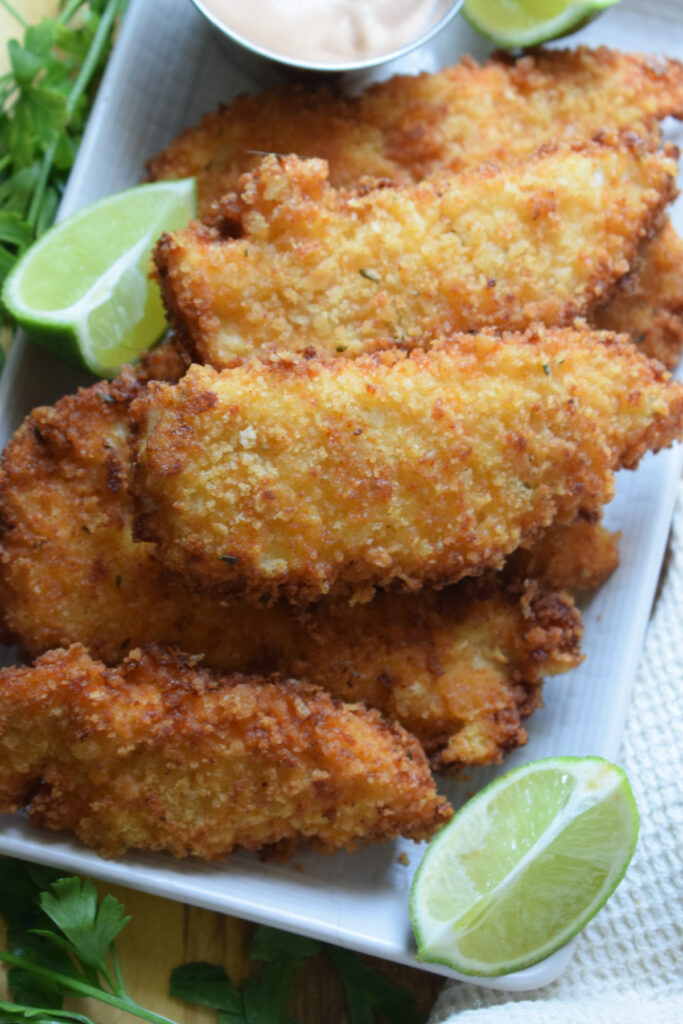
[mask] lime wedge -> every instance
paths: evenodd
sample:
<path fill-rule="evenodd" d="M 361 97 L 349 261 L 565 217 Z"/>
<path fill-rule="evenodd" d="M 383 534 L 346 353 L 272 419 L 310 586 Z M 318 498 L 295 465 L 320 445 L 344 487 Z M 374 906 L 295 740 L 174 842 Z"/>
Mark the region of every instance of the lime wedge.
<path fill-rule="evenodd" d="M 507 48 L 533 46 L 564 35 L 577 29 L 607 8 L 616 4 L 620 0 L 466 0 L 463 12 L 466 18 L 475 29 L 498 45 Z"/>
<path fill-rule="evenodd" d="M 151 247 L 162 232 L 182 228 L 196 212 L 196 191 L 194 178 L 144 185 L 107 197 L 55 225 L 25 253 L 5 282 L 2 299 L 11 316 L 30 336 L 62 359 L 101 376 L 115 376 L 122 364 L 131 361 L 160 338 L 167 326 L 159 289 L 151 277 Z"/>
<path fill-rule="evenodd" d="M 561 946 L 597 913 L 622 879 L 634 851 L 638 832 L 638 813 L 627 778 L 620 768 L 598 757 L 555 757 L 527 764 L 500 777 L 466 803 L 430 845 L 416 873 L 411 893 L 410 910 L 420 960 L 442 963 L 466 975 L 493 976 L 518 970 L 540 961 Z"/>

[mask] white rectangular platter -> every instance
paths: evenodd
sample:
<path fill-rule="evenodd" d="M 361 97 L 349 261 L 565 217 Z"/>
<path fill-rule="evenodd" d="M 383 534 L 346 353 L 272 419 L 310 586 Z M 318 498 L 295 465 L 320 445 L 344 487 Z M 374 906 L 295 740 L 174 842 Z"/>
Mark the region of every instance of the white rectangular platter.
<path fill-rule="evenodd" d="M 138 855 L 107 862 L 77 843 L 30 828 L 22 815 L 0 818 L 0 853 L 28 859 L 304 934 L 401 963 L 416 965 L 407 905 L 411 880 L 424 848 L 407 840 L 328 858 L 302 852 L 288 864 L 263 863 L 252 855 L 236 854 L 222 865 Z M 616 498 L 608 509 L 607 526 L 622 530 L 621 567 L 585 607 L 585 663 L 579 670 L 545 684 L 545 707 L 529 721 L 530 743 L 507 758 L 505 769 L 543 756 L 597 754 L 616 759 L 626 710 L 661 565 L 682 464 L 681 449 L 646 458 L 636 474 L 622 474 Z M 256 91 L 261 87 L 230 65 L 217 40 L 187 0 L 132 0 L 103 82 L 61 210 L 62 216 L 108 193 L 135 184 L 143 175 L 143 162 L 201 114 L 240 91 Z M 0 442 L 3 446 L 24 415 L 35 405 L 50 402 L 89 380 L 62 366 L 22 337 L 13 349 L 0 383 Z M 683 58 L 683 16 L 676 0 L 627 0 L 570 41 L 663 52 Z M 382 71 L 381 78 L 400 71 L 435 70 L 467 52 L 483 58 L 488 48 L 459 18 L 432 46 Z M 535 967 L 503 978 L 479 980 L 479 984 L 520 992 L 546 985 L 559 975 L 571 956 L 571 945 Z M 456 806 L 496 772 L 479 770 L 463 782 L 442 784 Z M 421 966 L 450 978 L 458 976 L 439 965 Z M 679 202 L 673 217 L 683 231 L 683 210 Z M 358 78 L 352 84 L 356 89 L 368 79 Z"/>

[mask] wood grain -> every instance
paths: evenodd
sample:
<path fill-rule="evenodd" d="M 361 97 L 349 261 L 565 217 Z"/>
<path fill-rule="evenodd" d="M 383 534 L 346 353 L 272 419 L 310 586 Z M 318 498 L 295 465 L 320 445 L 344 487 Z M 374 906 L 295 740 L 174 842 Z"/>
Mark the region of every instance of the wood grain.
<path fill-rule="evenodd" d="M 200 960 L 223 965 L 235 984 L 240 985 L 252 966 L 246 951 L 254 928 L 248 923 L 210 911 L 188 906 L 117 886 L 97 884 L 100 893 L 110 892 L 123 902 L 133 919 L 117 943 L 123 974 L 132 996 L 141 1004 L 182 1024 L 215 1024 L 215 1014 L 182 1003 L 168 996 L 170 971 L 181 963 Z M 294 1019 L 301 1024 L 319 1024 L 323 1020 L 335 1024 L 347 1024 L 342 988 L 334 970 L 322 957 L 303 970 L 297 982 L 291 1008 Z M 425 1021 L 443 980 L 425 972 L 366 958 L 416 998 L 421 1018 Z M 73 1001 L 69 1006 L 90 1016 L 99 1024 L 122 1024 L 131 1020 L 129 1016 L 102 1004 L 88 1001 Z M 22 30 L 7 11 L 0 6 L 0 74 L 9 66 L 5 43 L 10 38 L 22 38 Z M 18 0 L 17 8 L 26 20 L 38 20 L 40 16 L 54 13 L 58 0 Z M 0 977 L 0 995 L 5 994 L 4 978 Z M 4 946 L 4 934 L 0 925 L 0 938 Z"/>

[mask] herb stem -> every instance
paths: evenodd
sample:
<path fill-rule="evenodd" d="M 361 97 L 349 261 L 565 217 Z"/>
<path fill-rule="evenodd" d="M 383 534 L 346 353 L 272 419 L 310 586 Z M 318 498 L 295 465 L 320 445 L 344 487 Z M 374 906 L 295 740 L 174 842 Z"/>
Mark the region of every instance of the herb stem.
<path fill-rule="evenodd" d="M 66 100 L 67 111 L 71 114 L 81 96 L 87 87 L 107 44 L 107 39 L 116 15 L 121 4 L 121 0 L 109 0 L 103 13 L 87 55 Z"/>
<path fill-rule="evenodd" d="M 107 40 L 120 4 L 121 0 L 108 0 L 87 55 L 66 99 L 66 107 L 68 114 L 72 114 L 80 98 L 87 87 L 107 44 Z M 31 227 L 35 229 L 47 184 L 52 167 L 57 144 L 56 140 L 46 151 L 41 166 L 39 176 L 26 219 Z M 0 0 L 1 4 L 6 0 Z"/>
<path fill-rule="evenodd" d="M 99 972 L 104 979 L 104 980 L 114 994 L 120 997 L 124 997 L 126 994 L 120 991 L 117 985 L 112 978 L 111 975 L 104 965 L 100 964 L 99 967 Z"/>
<path fill-rule="evenodd" d="M 123 979 L 123 977 L 119 961 L 114 945 L 112 944 L 110 951 L 111 959 L 113 964 L 116 981 L 116 985 L 112 987 L 118 996 L 129 998 Z"/>
<path fill-rule="evenodd" d="M 57 16 L 55 20 L 60 24 L 66 24 L 73 16 L 80 7 L 84 4 L 85 0 L 71 0 L 71 2 L 67 4 Z"/>
<path fill-rule="evenodd" d="M 16 21 L 20 23 L 24 28 L 28 28 L 28 22 L 19 13 L 8 0 L 0 0 L 0 4 L 14 17 Z"/>
<path fill-rule="evenodd" d="M 92 998 L 147 1021 L 151 1024 L 177 1024 L 168 1018 L 146 1009 L 127 996 L 123 997 L 110 993 L 87 983 L 36 964 L 22 957 L 0 951 L 0 960 L 12 965 L 29 971 L 36 975 L 57 983 L 64 989 L 68 989 L 82 998 Z"/>

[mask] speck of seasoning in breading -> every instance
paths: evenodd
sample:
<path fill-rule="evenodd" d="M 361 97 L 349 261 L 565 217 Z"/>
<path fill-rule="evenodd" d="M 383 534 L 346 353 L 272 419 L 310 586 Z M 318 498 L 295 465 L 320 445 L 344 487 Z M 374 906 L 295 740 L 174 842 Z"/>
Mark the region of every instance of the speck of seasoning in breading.
<path fill-rule="evenodd" d="M 371 269 L 361 268 L 359 271 L 360 275 L 368 280 L 378 283 L 380 280 L 380 276 L 376 271 Z"/>

